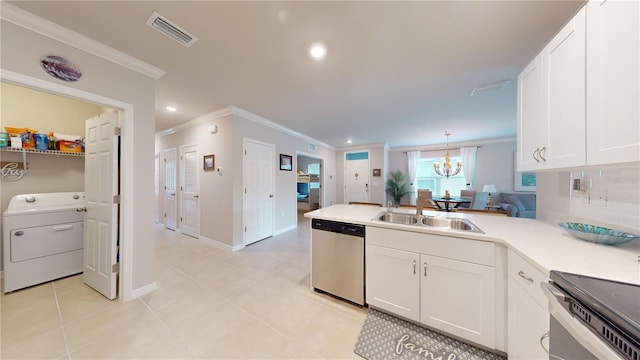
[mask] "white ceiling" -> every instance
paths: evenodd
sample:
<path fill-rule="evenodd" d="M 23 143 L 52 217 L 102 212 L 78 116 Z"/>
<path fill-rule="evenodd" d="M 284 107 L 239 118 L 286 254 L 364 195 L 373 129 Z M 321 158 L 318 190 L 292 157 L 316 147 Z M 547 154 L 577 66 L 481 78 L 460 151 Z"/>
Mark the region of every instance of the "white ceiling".
<path fill-rule="evenodd" d="M 103 43 L 166 71 L 156 85 L 156 130 L 160 131 L 229 105 L 233 105 L 335 147 L 347 146 L 346 139 L 353 139 L 352 145 L 386 143 L 392 147 L 443 144 L 445 130 L 451 131 L 450 143 L 511 137 L 516 135 L 516 79 L 519 72 L 582 5 L 584 1 L 497 1 L 349 2 L 327 1 L 314 2 L 116 1 L 7 1 L 16 6 Z M 145 22 L 155 10 L 199 39 L 192 47 L 186 48 L 147 26 Z M 311 60 L 307 53 L 309 45 L 317 40 L 327 45 L 328 53 L 324 61 Z M 470 96 L 474 87 L 505 80 L 510 81 L 500 90 Z M 172 114 L 164 110 L 165 105 L 175 105 L 179 110 Z"/>

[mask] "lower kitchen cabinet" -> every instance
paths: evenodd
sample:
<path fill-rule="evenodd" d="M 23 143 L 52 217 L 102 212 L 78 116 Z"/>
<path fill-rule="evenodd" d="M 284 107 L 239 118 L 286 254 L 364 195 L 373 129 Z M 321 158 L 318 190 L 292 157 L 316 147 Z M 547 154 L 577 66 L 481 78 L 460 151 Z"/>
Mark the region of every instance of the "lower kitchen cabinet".
<path fill-rule="evenodd" d="M 464 338 L 473 342 L 494 348 L 495 342 L 495 279 L 493 267 L 422 254 L 420 257 L 422 273 L 420 287 L 420 322 L 430 326 Z"/>
<path fill-rule="evenodd" d="M 494 243 L 424 234 L 367 227 L 366 260 L 366 301 L 369 305 L 395 314 L 492 349 L 496 348 L 496 302 L 495 269 L 492 265 L 494 247 Z M 473 262 L 475 257 L 478 263 Z"/>
<path fill-rule="evenodd" d="M 419 271 L 420 255 L 416 253 L 367 244 L 365 248 L 366 270 L 366 300 L 368 304 L 414 321 L 420 321 L 420 276 Z"/>
<path fill-rule="evenodd" d="M 529 264 L 514 252 L 509 251 L 508 256 L 508 335 L 507 344 L 509 359 L 524 359 L 528 360 L 539 359 L 548 359 L 549 356 L 542 344 L 548 349 L 548 338 L 542 339 L 549 330 L 549 314 L 546 308 L 547 300 L 540 287 L 540 282 L 547 282 L 547 277 Z"/>

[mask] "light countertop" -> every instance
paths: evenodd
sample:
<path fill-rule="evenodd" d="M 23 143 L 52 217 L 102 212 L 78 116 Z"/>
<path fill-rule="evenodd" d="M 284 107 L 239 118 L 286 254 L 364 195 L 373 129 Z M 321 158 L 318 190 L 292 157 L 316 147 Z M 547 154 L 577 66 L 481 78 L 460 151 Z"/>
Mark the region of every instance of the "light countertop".
<path fill-rule="evenodd" d="M 427 211 L 422 214 L 439 217 L 460 217 L 468 219 L 484 232 L 484 234 L 422 226 L 385 223 L 374 219 L 376 215 L 386 209 L 381 207 L 365 205 L 347 205 L 339 204 L 306 213 L 304 217 L 315 218 L 409 231 L 420 232 L 494 242 L 503 245 L 517 253 L 542 272 L 548 275 L 551 270 L 557 270 L 636 284 L 640 284 L 640 239 L 635 239 L 626 244 L 615 246 L 590 243 L 573 237 L 560 227 L 547 224 L 537 220 L 495 216 Z M 401 208 L 393 211 L 410 213 L 409 209 Z"/>

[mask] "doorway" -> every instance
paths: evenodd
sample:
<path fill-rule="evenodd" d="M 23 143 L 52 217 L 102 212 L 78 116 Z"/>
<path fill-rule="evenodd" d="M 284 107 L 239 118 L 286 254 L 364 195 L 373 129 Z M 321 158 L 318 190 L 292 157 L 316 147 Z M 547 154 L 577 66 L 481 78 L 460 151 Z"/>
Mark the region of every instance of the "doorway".
<path fill-rule="evenodd" d="M 6 70 L 1 70 L 0 75 L 0 80 L 19 86 L 78 100 L 118 110 L 121 116 L 122 135 L 120 139 L 121 145 L 121 154 L 134 154 L 133 121 L 134 108 L 131 104 L 55 83 Z M 133 236 L 133 227 L 132 222 L 125 222 L 118 226 L 113 235 L 119 240 L 119 269 L 118 296 L 123 302 L 133 298 L 133 279 L 132 274 L 133 264 L 132 260 L 133 246 L 131 240 Z M 132 155 L 127 155 L 120 158 L 120 175 L 117 180 L 120 190 L 120 205 L 116 215 L 120 218 L 134 219 L 133 192 L 133 178 L 134 160 Z M 111 260 L 108 255 L 103 253 L 104 257 L 100 259 L 111 268 Z"/>
<path fill-rule="evenodd" d="M 297 152 L 296 167 L 297 171 L 296 192 L 297 207 L 298 211 L 304 212 L 318 209 L 322 207 L 324 196 L 323 180 L 324 168 L 324 159 L 308 154 Z"/>
<path fill-rule="evenodd" d="M 364 151 L 350 152 L 345 153 L 345 163 L 344 182 L 345 186 L 344 197 L 344 203 L 348 204 L 351 202 L 370 202 L 370 174 L 369 151 L 364 149 Z"/>
<path fill-rule="evenodd" d="M 165 180 L 164 191 L 164 224 L 167 229 L 175 231 L 177 226 L 177 199 L 176 195 L 177 193 L 177 184 L 176 180 L 177 176 L 177 170 L 176 163 L 177 159 L 176 148 L 169 148 L 164 151 Z"/>
<path fill-rule="evenodd" d="M 244 139 L 243 176 L 243 202 L 244 246 L 248 245 L 269 237 L 273 236 L 274 220 L 274 207 L 275 146 L 270 144 L 248 139 Z"/>
<path fill-rule="evenodd" d="M 200 204 L 199 200 L 200 186 L 200 176 L 198 156 L 198 145 L 182 145 L 180 148 L 180 163 L 181 173 L 180 180 L 181 226 L 181 232 L 186 235 L 199 239 L 200 231 Z"/>

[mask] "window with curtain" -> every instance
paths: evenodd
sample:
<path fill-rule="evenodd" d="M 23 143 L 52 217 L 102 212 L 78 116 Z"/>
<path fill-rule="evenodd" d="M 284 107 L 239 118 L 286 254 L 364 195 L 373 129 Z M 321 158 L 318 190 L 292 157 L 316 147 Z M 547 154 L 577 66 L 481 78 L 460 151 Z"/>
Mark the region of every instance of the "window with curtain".
<path fill-rule="evenodd" d="M 417 189 L 427 189 L 431 190 L 434 196 L 438 196 L 443 195 L 447 189 L 452 196 L 459 196 L 461 190 L 466 188 L 466 183 L 464 175 L 464 166 L 457 175 L 447 178 L 436 174 L 433 166 L 434 162 L 439 162 L 441 165 L 444 161 L 444 157 L 438 158 L 424 158 L 420 159 L 417 171 Z M 451 161 L 454 166 L 457 161 L 461 161 L 461 156 L 452 156 Z"/>

